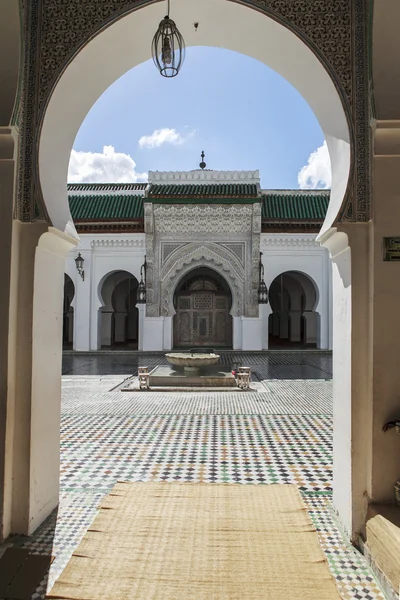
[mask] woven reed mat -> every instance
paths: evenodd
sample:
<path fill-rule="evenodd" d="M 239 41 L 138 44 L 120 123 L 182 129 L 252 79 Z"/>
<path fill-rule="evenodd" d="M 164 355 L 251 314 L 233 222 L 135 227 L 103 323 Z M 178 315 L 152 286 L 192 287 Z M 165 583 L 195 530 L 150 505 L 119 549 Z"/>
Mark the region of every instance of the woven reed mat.
<path fill-rule="evenodd" d="M 146 482 L 142 483 L 118 483 L 103 501 L 98 514 L 47 598 L 84 600 L 275 600 L 293 598 L 300 600 L 336 600 L 340 598 L 318 540 L 317 534 L 297 488 L 291 485 L 261 485 Z"/>

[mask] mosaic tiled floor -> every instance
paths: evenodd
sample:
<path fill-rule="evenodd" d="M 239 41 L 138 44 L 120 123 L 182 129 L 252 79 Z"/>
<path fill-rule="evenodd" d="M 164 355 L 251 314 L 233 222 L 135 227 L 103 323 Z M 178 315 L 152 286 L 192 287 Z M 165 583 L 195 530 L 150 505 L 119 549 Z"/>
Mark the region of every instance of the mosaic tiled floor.
<path fill-rule="evenodd" d="M 266 381 L 260 376 L 265 391 L 257 393 L 126 393 L 111 390 L 119 385 L 125 377 L 109 374 L 105 376 L 66 376 L 63 381 L 63 395 L 61 437 L 61 493 L 59 509 L 29 538 L 15 538 L 12 543 L 28 547 L 38 553 L 52 553 L 55 557 L 48 579 L 42 583 L 33 598 L 41 599 L 61 572 L 77 544 L 95 515 L 100 500 L 112 487 L 117 480 L 138 481 L 160 480 L 240 483 L 247 485 L 277 483 L 294 483 L 299 486 L 319 534 L 321 543 L 343 599 L 384 599 L 383 595 L 362 556 L 344 540 L 331 506 L 332 450 L 331 384 L 327 378 L 330 368 L 330 356 L 311 353 L 306 367 L 320 371 L 313 380 L 309 369 L 309 379 L 280 378 Z M 275 368 L 298 367 L 290 354 L 280 353 L 280 357 L 271 355 Z M 269 366 L 265 361 L 254 365 L 256 373 Z"/>

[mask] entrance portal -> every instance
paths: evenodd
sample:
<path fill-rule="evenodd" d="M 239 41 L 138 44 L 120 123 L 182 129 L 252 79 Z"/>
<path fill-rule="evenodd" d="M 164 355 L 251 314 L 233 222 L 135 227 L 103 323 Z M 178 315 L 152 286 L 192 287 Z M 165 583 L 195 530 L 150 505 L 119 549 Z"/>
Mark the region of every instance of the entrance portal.
<path fill-rule="evenodd" d="M 176 312 L 174 319 L 174 346 L 225 347 L 232 347 L 232 318 L 229 312 L 232 304 L 231 292 L 227 283 L 220 275 L 208 268 L 198 268 L 187 274 L 178 285 L 174 297 L 174 304 Z"/>

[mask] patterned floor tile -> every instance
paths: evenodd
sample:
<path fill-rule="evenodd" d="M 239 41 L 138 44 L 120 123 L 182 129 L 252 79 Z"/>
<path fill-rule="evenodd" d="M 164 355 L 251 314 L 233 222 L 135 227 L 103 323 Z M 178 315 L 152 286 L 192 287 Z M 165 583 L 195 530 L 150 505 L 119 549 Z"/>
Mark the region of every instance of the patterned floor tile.
<path fill-rule="evenodd" d="M 346 600 L 360 599 L 383 600 L 384 597 L 361 554 L 347 542 L 342 534 L 331 504 L 332 476 L 332 394 L 330 377 L 330 355 L 304 352 L 243 355 L 235 353 L 223 355 L 225 361 L 239 361 L 252 365 L 254 374 L 263 384 L 265 393 L 131 393 L 117 391 L 126 374 L 132 374 L 144 357 L 138 356 L 121 370 L 116 356 L 93 362 L 86 357 L 82 362 L 69 361 L 65 368 L 70 371 L 63 381 L 61 436 L 60 506 L 30 538 L 14 537 L 8 543 L 29 548 L 33 552 L 56 556 L 48 576 L 41 583 L 32 599 L 41 600 L 60 574 L 94 517 L 101 499 L 117 481 L 189 481 L 237 483 L 248 485 L 263 485 L 273 483 L 294 483 L 299 487 L 306 503 L 342 598 Z M 159 355 L 145 356 L 147 364 L 159 360 Z M 299 370 L 310 378 L 298 379 Z M 86 368 L 87 372 L 79 376 L 75 372 Z M 90 374 L 102 370 L 102 375 Z M 269 379 L 268 374 L 280 375 Z"/>

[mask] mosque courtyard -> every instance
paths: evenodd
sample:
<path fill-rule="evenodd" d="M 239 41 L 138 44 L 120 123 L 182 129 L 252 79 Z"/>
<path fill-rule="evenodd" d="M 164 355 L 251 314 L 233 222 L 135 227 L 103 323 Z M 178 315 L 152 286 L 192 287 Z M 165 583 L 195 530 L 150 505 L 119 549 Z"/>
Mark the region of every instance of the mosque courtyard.
<path fill-rule="evenodd" d="M 208 392 L 121 392 L 124 382 L 136 372 L 139 365 L 154 366 L 166 362 L 163 354 L 115 353 L 88 355 L 65 354 L 64 358 L 62 388 L 60 506 L 30 538 L 14 537 L 6 544 L 28 548 L 31 552 L 55 556 L 48 575 L 31 598 L 43 598 L 63 569 L 94 517 L 102 497 L 109 492 L 117 481 L 218 482 L 248 485 L 297 484 L 318 532 L 320 542 L 343 599 L 384 599 L 382 593 L 362 555 L 345 541 L 331 504 L 332 490 L 332 373 L 331 354 L 317 351 L 278 352 L 263 353 L 223 353 L 220 360 L 227 365 L 239 362 L 252 368 L 254 391 Z"/>

